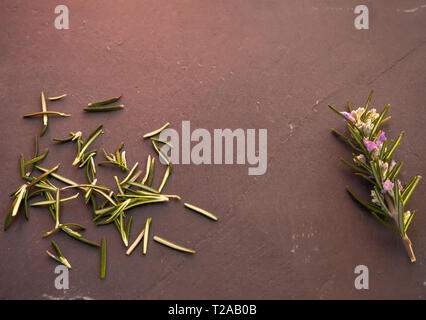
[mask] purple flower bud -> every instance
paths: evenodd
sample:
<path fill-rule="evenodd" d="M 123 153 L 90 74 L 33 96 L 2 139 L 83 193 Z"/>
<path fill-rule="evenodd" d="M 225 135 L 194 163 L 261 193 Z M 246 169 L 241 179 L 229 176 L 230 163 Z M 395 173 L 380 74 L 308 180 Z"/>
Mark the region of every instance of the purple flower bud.
<path fill-rule="evenodd" d="M 400 180 L 398 178 L 398 184 L 399 190 L 401 193 L 404 189 L 402 185 Z"/>
<path fill-rule="evenodd" d="M 385 133 L 384 131 L 383 131 L 382 130 L 378 138 L 378 142 L 380 142 L 380 144 L 381 144 L 388 139 L 386 138 Z"/>
<path fill-rule="evenodd" d="M 396 161 L 394 160 L 392 160 L 390 166 L 389 167 L 389 171 L 391 171 L 394 167 L 396 165 Z"/>
<path fill-rule="evenodd" d="M 384 181 L 383 184 L 383 190 L 384 192 L 392 190 L 394 186 L 394 183 L 392 182 L 388 179 Z"/>
<path fill-rule="evenodd" d="M 353 122 L 354 120 L 354 119 L 351 113 L 345 112 L 339 112 L 348 119 L 352 120 Z"/>
<path fill-rule="evenodd" d="M 376 143 L 372 141 L 366 140 L 364 140 L 364 144 L 368 151 L 369 152 L 370 152 L 375 148 L 377 147 Z"/>

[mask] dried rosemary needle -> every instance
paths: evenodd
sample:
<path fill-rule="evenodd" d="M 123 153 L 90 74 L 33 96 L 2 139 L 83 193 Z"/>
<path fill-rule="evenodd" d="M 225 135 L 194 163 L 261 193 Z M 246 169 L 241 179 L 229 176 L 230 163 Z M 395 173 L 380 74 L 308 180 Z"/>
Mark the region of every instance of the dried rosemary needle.
<path fill-rule="evenodd" d="M 182 252 L 191 253 L 195 253 L 195 250 L 189 249 L 173 243 L 162 238 L 157 236 L 154 236 L 153 239 L 158 242 L 168 247 Z"/>

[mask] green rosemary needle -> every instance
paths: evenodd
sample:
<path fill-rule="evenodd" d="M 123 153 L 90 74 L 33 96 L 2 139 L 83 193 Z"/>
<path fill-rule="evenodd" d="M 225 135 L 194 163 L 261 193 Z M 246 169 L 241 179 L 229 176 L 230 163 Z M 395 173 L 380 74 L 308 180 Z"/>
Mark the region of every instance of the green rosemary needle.
<path fill-rule="evenodd" d="M 47 129 L 48 123 L 48 115 L 46 114 L 43 115 L 43 119 L 42 121 L 43 125 L 42 129 L 40 133 L 40 137 L 44 135 Z M 42 90 L 41 94 L 41 98 L 42 112 L 47 112 L 47 104 L 44 92 Z"/>
<path fill-rule="evenodd" d="M 57 252 L 58 256 L 56 256 L 51 253 L 47 250 L 46 251 L 46 252 L 51 258 L 60 263 L 65 265 L 68 269 L 71 269 L 71 265 L 62 253 L 60 249 L 56 243 L 52 240 L 52 242 L 51 243 L 56 252 Z"/>
<path fill-rule="evenodd" d="M 143 136 L 143 138 L 149 138 L 156 135 L 160 133 L 171 124 L 168 122 L 161 127 L 160 128 L 148 133 Z"/>
<path fill-rule="evenodd" d="M 118 217 L 121 212 L 125 210 L 128 204 L 130 203 L 131 199 L 129 199 L 117 206 L 117 207 L 110 217 L 104 221 L 98 223 L 98 225 L 108 224 L 109 223 L 113 222 L 116 217 Z"/>
<path fill-rule="evenodd" d="M 44 116 L 43 117 L 49 114 L 62 116 L 67 117 L 71 116 L 71 114 L 66 114 L 61 112 L 53 111 L 41 111 L 43 112 L 39 112 L 27 114 L 22 117 L 24 118 L 28 118 L 40 116 Z"/>
<path fill-rule="evenodd" d="M 56 200 L 44 200 L 46 201 L 41 201 L 29 204 L 31 205 L 29 206 L 40 206 L 56 204 Z M 63 203 L 67 201 L 72 200 L 78 197 L 79 195 L 79 193 L 77 193 L 72 196 L 65 198 L 59 199 L 60 203 Z"/>
<path fill-rule="evenodd" d="M 70 132 L 70 136 L 66 138 L 62 139 L 54 138 L 53 141 L 60 142 L 64 142 L 75 141 L 77 139 L 81 139 L 82 133 L 81 131 L 77 131 L 76 133 L 72 132 Z"/>
<path fill-rule="evenodd" d="M 100 275 L 101 279 L 104 279 L 106 275 L 106 270 L 107 252 L 107 242 L 105 237 L 102 237 L 101 246 L 101 266 Z"/>
<path fill-rule="evenodd" d="M 155 159 L 154 156 L 151 160 L 150 167 L 149 165 L 148 177 L 146 183 L 147 186 L 151 187 L 152 185 L 153 180 L 154 176 L 155 164 Z"/>
<path fill-rule="evenodd" d="M 52 97 L 48 97 L 48 100 L 51 101 L 56 101 L 61 99 L 67 96 L 67 94 L 63 94 L 61 95 Z"/>
<path fill-rule="evenodd" d="M 142 228 L 141 232 L 139 234 L 135 240 L 131 245 L 126 252 L 126 255 L 130 255 L 141 241 L 144 236 L 145 228 Z"/>
<path fill-rule="evenodd" d="M 158 147 L 155 141 L 151 139 L 152 144 L 155 150 L 158 154 L 161 159 L 163 160 L 165 164 L 169 165 L 171 162 L 171 161 L 168 156 L 164 154 L 164 152 L 160 149 Z"/>
<path fill-rule="evenodd" d="M 115 105 L 117 106 L 105 107 L 94 107 L 84 108 L 83 110 L 87 112 L 105 112 L 119 110 L 124 108 L 124 105 Z"/>
<path fill-rule="evenodd" d="M 165 185 L 169 177 L 171 170 L 171 165 L 172 164 L 168 165 L 163 177 L 163 179 L 159 188 L 158 189 L 159 193 L 160 191 L 160 194 Z"/>
<path fill-rule="evenodd" d="M 149 217 L 146 222 L 144 231 L 143 244 L 143 254 L 146 255 L 147 251 L 148 240 L 149 230 L 152 219 L 153 218 Z"/>
<path fill-rule="evenodd" d="M 84 238 L 78 233 L 74 231 L 68 227 L 66 226 L 64 226 L 59 228 L 71 237 L 79 241 L 95 247 L 99 247 L 101 246 L 97 243 L 91 241 Z"/>
<path fill-rule="evenodd" d="M 107 164 L 111 164 L 116 165 L 120 167 L 122 171 L 126 171 L 128 170 L 127 165 L 125 153 L 123 150 L 120 156 L 120 152 L 124 146 L 124 142 L 121 142 L 119 146 L 118 146 L 116 150 L 115 155 L 111 153 L 112 154 L 108 155 L 104 148 L 103 151 L 106 158 L 109 161 L 105 161 L 99 162 L 99 165 Z"/>
<path fill-rule="evenodd" d="M 91 103 L 88 104 L 88 107 L 95 107 L 102 106 L 113 103 L 118 101 L 122 96 L 120 95 L 119 97 L 115 97 L 110 99 L 105 100 Z"/>
<path fill-rule="evenodd" d="M 71 186 L 77 186 L 79 185 L 75 182 L 56 173 L 52 172 L 49 174 L 54 178 L 62 182 Z M 48 169 L 46 169 L 42 167 L 35 165 L 35 168 L 43 172 L 48 172 Z M 84 189 L 83 187 L 82 189 Z"/>
<path fill-rule="evenodd" d="M 174 148 L 172 144 L 165 140 L 160 139 L 155 137 L 150 137 L 151 140 L 162 143 L 167 145 L 171 148 Z"/>
<path fill-rule="evenodd" d="M 46 148 L 43 153 L 39 156 L 37 156 L 30 160 L 24 163 L 23 166 L 26 167 L 26 166 L 34 164 L 42 160 L 46 157 L 48 153 L 48 149 Z"/>
<path fill-rule="evenodd" d="M 145 175 L 141 181 L 141 184 L 145 184 L 146 180 L 147 181 L 149 174 L 150 170 L 149 170 L 151 163 L 151 155 L 148 155 L 147 160 L 146 167 L 146 171 Z"/>
<path fill-rule="evenodd" d="M 85 152 L 88 148 L 96 139 L 99 135 L 103 133 L 102 127 L 104 126 L 100 125 L 89 135 L 89 136 L 87 140 L 83 144 L 80 149 L 78 154 L 75 159 L 72 165 L 75 165 L 82 161 L 83 156 Z"/>
<path fill-rule="evenodd" d="M 131 178 L 134 172 L 138 166 L 139 164 L 137 161 L 134 166 L 132 168 L 129 173 L 122 182 L 118 183 L 121 185 L 126 184 Z"/>
<path fill-rule="evenodd" d="M 192 205 L 188 203 L 184 203 L 184 206 L 190 209 L 207 217 L 215 221 L 219 220 L 218 219 L 216 216 L 209 212 L 196 206 Z"/>
<path fill-rule="evenodd" d="M 173 243 L 166 240 L 160 237 L 156 236 L 154 236 L 153 239 L 158 242 L 170 248 L 180 251 L 188 253 L 195 253 L 195 250 L 189 249 Z"/>
<path fill-rule="evenodd" d="M 130 239 L 130 234 L 131 228 L 133 217 L 134 216 L 130 216 L 127 221 L 126 225 L 126 229 L 125 231 L 127 240 L 128 239 Z"/>

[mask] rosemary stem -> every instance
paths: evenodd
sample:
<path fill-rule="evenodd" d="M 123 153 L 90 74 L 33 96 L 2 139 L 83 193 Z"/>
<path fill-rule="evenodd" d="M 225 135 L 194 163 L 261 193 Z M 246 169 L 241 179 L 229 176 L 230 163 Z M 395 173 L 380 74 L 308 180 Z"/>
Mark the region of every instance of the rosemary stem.
<path fill-rule="evenodd" d="M 402 239 L 403 243 L 409 257 L 411 262 L 413 263 L 417 260 L 416 259 L 414 252 L 412 248 L 412 244 L 410 239 L 409 239 L 407 235 L 405 235 Z"/>
<path fill-rule="evenodd" d="M 416 258 L 413 250 L 411 241 L 406 234 L 403 234 L 402 239 L 404 246 L 409 257 L 411 262 L 414 263 L 416 260 Z M 398 219 L 398 213 L 395 207 L 394 206 L 392 201 L 389 195 L 385 195 L 385 200 L 388 206 L 393 219 L 398 227 L 399 224 Z"/>

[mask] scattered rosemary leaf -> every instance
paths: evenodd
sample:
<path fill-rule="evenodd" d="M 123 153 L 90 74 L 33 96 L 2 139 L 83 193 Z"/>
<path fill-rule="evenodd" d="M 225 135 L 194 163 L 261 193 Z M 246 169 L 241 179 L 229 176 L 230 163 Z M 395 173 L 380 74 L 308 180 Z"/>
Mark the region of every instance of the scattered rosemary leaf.
<path fill-rule="evenodd" d="M 159 157 L 163 160 L 165 164 L 169 165 L 171 162 L 171 161 L 167 155 L 160 149 L 158 147 L 155 141 L 151 139 L 152 144 L 156 152 L 158 153 Z"/>
<path fill-rule="evenodd" d="M 148 133 L 143 136 L 143 138 L 149 138 L 154 136 L 160 133 L 171 124 L 168 122 L 165 124 L 160 128 Z"/>
<path fill-rule="evenodd" d="M 131 228 L 133 217 L 134 216 L 130 216 L 127 221 L 126 225 L 126 229 L 125 234 L 126 232 L 126 238 L 129 239 L 130 239 L 130 234 Z"/>
<path fill-rule="evenodd" d="M 127 184 L 131 185 L 129 186 L 134 186 L 140 188 L 149 192 L 150 192 L 158 194 L 159 192 L 159 191 L 147 186 L 143 184 L 141 184 L 136 182 L 128 181 Z"/>
<path fill-rule="evenodd" d="M 127 205 L 130 203 L 131 199 L 128 199 L 119 205 L 111 215 L 109 218 L 104 221 L 98 223 L 98 225 L 108 224 L 109 223 L 113 222 L 116 217 L 118 217 L 121 212 L 125 210 Z"/>
<path fill-rule="evenodd" d="M 104 279 L 106 275 L 106 269 L 107 251 L 107 242 L 105 237 L 102 237 L 101 246 L 101 270 L 100 275 L 101 279 Z"/>
<path fill-rule="evenodd" d="M 24 163 L 24 167 L 26 167 L 26 166 L 34 164 L 44 159 L 47 155 L 49 151 L 47 148 L 46 148 L 43 153 L 39 156 L 37 156 L 30 160 Z"/>
<path fill-rule="evenodd" d="M 58 256 L 56 256 L 51 253 L 47 250 L 46 252 L 51 258 L 60 263 L 65 265 L 68 269 L 71 269 L 71 265 L 62 253 L 57 244 L 52 240 L 52 242 L 51 243 L 56 252 L 57 252 Z"/>
<path fill-rule="evenodd" d="M 124 226 L 124 217 L 123 219 L 124 214 L 122 210 L 119 216 L 119 229 L 123 242 L 126 247 L 128 247 L 128 239 L 126 235 L 126 232 Z M 117 222 L 117 219 L 114 221 Z"/>
<path fill-rule="evenodd" d="M 87 189 L 89 188 L 102 190 L 108 192 L 112 191 L 106 187 L 97 185 L 95 184 L 74 184 L 76 185 L 71 185 L 61 188 L 61 190 L 65 190 L 71 188 L 79 188 L 83 189 L 83 188 Z"/>
<path fill-rule="evenodd" d="M 144 236 L 145 228 L 142 228 L 141 232 L 132 244 L 128 249 L 126 252 L 126 255 L 130 255 L 141 241 Z"/>
<path fill-rule="evenodd" d="M 48 170 L 42 174 L 38 177 L 32 180 L 27 186 L 29 188 L 47 176 L 51 174 L 59 168 L 59 164 L 53 168 L 49 170 Z"/>
<path fill-rule="evenodd" d="M 56 101 L 61 99 L 67 96 L 67 94 L 63 94 L 61 95 L 52 97 L 48 97 L 48 100 L 51 101 Z"/>
<path fill-rule="evenodd" d="M 178 245 L 168 241 L 160 237 L 156 236 L 154 236 L 154 240 L 166 246 L 176 250 L 188 253 L 195 253 L 195 250 L 189 249 Z"/>
<path fill-rule="evenodd" d="M 148 155 L 147 160 L 146 167 L 146 171 L 145 175 L 141 181 L 141 184 L 145 184 L 146 180 L 147 181 L 149 174 L 149 170 L 151 163 L 151 155 Z"/>
<path fill-rule="evenodd" d="M 25 163 L 23 154 L 20 154 L 20 165 L 21 177 L 25 177 L 26 176 L 25 171 Z"/>
<path fill-rule="evenodd" d="M 66 114 L 61 112 L 53 111 L 41 111 L 43 112 L 39 112 L 27 114 L 22 117 L 24 118 L 28 118 L 40 116 L 44 116 L 43 117 L 49 114 L 62 116 L 67 117 L 71 116 L 71 114 Z"/>
<path fill-rule="evenodd" d="M 27 191 L 24 196 L 24 213 L 26 220 L 29 220 L 29 216 L 28 203 L 29 192 Z"/>
<path fill-rule="evenodd" d="M 124 108 L 124 105 L 115 105 L 117 106 L 105 107 L 99 107 L 93 108 L 95 107 L 84 108 L 83 110 L 87 112 L 105 112 L 119 110 Z"/>
<path fill-rule="evenodd" d="M 143 254 L 146 255 L 147 251 L 148 240 L 149 230 L 152 219 L 153 218 L 149 217 L 146 222 L 144 231 L 143 248 Z"/>
<path fill-rule="evenodd" d="M 172 144 L 168 142 L 168 141 L 153 137 L 150 137 L 151 140 L 162 143 L 167 145 L 171 148 L 174 148 Z"/>
<path fill-rule="evenodd" d="M 40 137 L 44 135 L 47 129 L 48 123 L 48 115 L 46 114 L 43 115 L 43 119 L 42 121 L 43 125 L 42 129 L 40 133 Z M 47 104 L 44 92 L 42 90 L 41 95 L 41 100 L 42 108 L 42 112 L 47 112 Z"/>
<path fill-rule="evenodd" d="M 101 124 L 91 133 L 86 141 L 87 142 L 84 142 L 79 151 L 72 165 L 75 165 L 82 161 L 83 156 L 88 147 L 94 142 L 99 135 L 103 133 L 102 127 L 104 126 Z"/>
<path fill-rule="evenodd" d="M 118 184 L 122 185 L 128 182 L 131 178 L 134 172 L 138 166 L 139 164 L 137 161 L 134 166 L 132 168 L 129 173 L 123 181 Z"/>
<path fill-rule="evenodd" d="M 113 103 L 118 101 L 122 96 L 120 95 L 119 97 L 115 97 L 110 99 L 105 100 L 91 103 L 88 104 L 88 107 L 93 107 L 102 106 Z"/>
<path fill-rule="evenodd" d="M 209 212 L 196 206 L 192 205 L 188 203 L 184 203 L 184 206 L 190 209 L 207 217 L 215 221 L 219 220 L 218 219 L 216 216 Z"/>
<path fill-rule="evenodd" d="M 78 139 L 81 139 L 82 133 L 81 131 L 77 131 L 76 133 L 72 132 L 70 132 L 70 136 L 66 138 L 62 139 L 54 138 L 53 141 L 64 143 L 65 142 L 74 141 Z"/>
<path fill-rule="evenodd" d="M 114 178 L 116 182 L 117 188 L 120 193 L 123 193 L 123 191 L 121 187 L 121 185 L 117 177 L 118 176 L 114 176 Z"/>
<path fill-rule="evenodd" d="M 139 177 L 142 173 L 142 172 L 140 169 L 137 173 L 132 176 L 133 177 L 129 179 L 129 182 L 135 182 Z M 129 185 L 130 184 L 126 183 L 121 186 L 123 187 L 129 187 Z"/>
<path fill-rule="evenodd" d="M 154 176 L 155 164 L 155 158 L 152 158 L 151 161 L 149 168 L 148 177 L 146 183 L 147 186 L 151 187 L 152 185 L 153 180 Z"/>
<path fill-rule="evenodd" d="M 46 201 L 41 201 L 29 204 L 31 205 L 29 206 L 38 206 L 51 205 L 56 203 L 56 200 L 44 200 Z M 65 198 L 60 199 L 60 203 L 66 202 L 67 201 L 72 200 L 78 197 L 79 195 L 79 193 L 77 193 L 72 196 Z"/>
<path fill-rule="evenodd" d="M 54 178 L 62 182 L 71 186 L 76 186 L 79 185 L 75 182 L 71 180 L 53 172 L 51 172 L 50 175 Z M 45 173 L 49 171 L 48 169 L 35 165 L 35 168 Z M 82 189 L 84 189 L 83 187 Z"/>
<path fill-rule="evenodd" d="M 55 209 L 56 209 L 55 213 L 56 221 L 56 226 L 54 227 L 58 228 L 60 224 L 59 220 L 60 210 L 60 190 L 58 187 L 56 190 L 56 198 Z"/>
<path fill-rule="evenodd" d="M 159 188 L 158 189 L 159 193 L 160 191 L 160 194 L 165 185 L 167 181 L 171 171 L 171 165 L 168 165 L 163 177 L 163 179 Z"/>
<path fill-rule="evenodd" d="M 73 238 L 77 240 L 92 246 L 99 247 L 101 246 L 97 243 L 91 241 L 84 238 L 80 235 L 68 227 L 66 226 L 62 227 L 60 227 L 60 229 Z"/>

